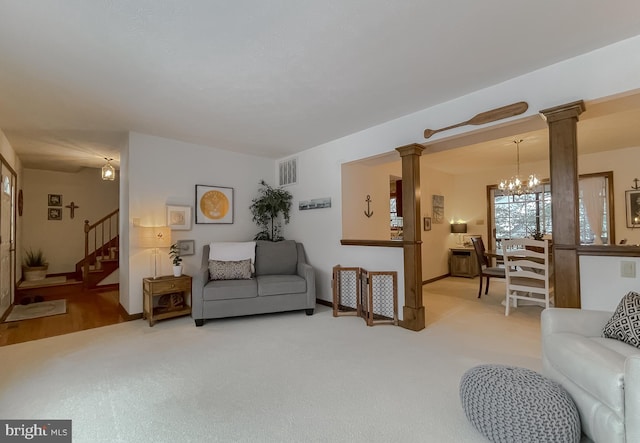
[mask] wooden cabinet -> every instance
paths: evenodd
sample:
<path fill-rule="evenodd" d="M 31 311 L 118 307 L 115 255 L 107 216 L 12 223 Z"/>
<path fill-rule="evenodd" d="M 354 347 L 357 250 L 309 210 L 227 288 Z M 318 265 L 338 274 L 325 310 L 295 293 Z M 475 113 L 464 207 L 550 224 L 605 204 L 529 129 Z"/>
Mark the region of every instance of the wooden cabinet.
<path fill-rule="evenodd" d="M 449 258 L 449 268 L 451 276 L 455 276 L 473 278 L 479 274 L 478 265 L 476 254 L 474 248 L 451 248 Z"/>
<path fill-rule="evenodd" d="M 192 280 L 191 276 L 183 275 L 179 277 L 169 276 L 163 276 L 155 278 L 143 278 L 143 318 L 148 320 L 151 327 L 159 320 L 191 314 L 191 302 Z"/>

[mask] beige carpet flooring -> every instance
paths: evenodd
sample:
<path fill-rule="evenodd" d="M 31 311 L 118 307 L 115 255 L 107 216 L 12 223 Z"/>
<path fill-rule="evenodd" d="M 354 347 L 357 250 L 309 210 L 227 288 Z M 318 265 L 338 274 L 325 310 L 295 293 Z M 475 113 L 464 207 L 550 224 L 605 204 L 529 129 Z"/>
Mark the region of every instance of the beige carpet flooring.
<path fill-rule="evenodd" d="M 518 308 L 508 317 L 504 317 L 503 296 L 505 287 L 496 281 L 489 295 L 477 300 L 477 280 L 450 278 L 425 286 L 424 295 L 428 325 L 423 331 L 413 332 L 389 325 L 367 327 L 362 319 L 351 317 L 334 318 L 330 309 L 319 305 L 313 317 L 297 312 L 210 321 L 198 329 L 188 316 L 159 322 L 152 328 L 140 320 L 0 348 L 0 418 L 73 419 L 73 443 L 90 442 L 428 442 L 486 442 L 466 420 L 459 401 L 459 381 L 464 372 L 477 364 L 492 363 L 510 364 L 540 370 L 540 306 Z"/>

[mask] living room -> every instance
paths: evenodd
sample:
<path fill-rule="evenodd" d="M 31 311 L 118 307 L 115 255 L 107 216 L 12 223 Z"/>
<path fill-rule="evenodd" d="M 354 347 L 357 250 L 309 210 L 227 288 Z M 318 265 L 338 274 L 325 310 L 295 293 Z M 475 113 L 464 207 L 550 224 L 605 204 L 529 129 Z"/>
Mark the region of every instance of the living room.
<path fill-rule="evenodd" d="M 515 318 L 510 325 L 525 346 L 506 345 L 490 324 L 483 325 L 497 341 L 480 343 L 468 334 L 465 315 L 458 318 L 455 305 L 436 312 L 454 321 L 444 328 L 415 333 L 396 328 L 366 328 L 342 322 L 339 330 L 326 317 L 327 311 L 311 317 L 288 315 L 214 322 L 197 329 L 185 318 L 153 327 L 140 328 L 141 321 L 118 326 L 115 333 L 99 330 L 77 335 L 78 343 L 64 337 L 39 358 L 26 356 L 37 347 L 23 347 L 25 352 L 1 350 L 21 364 L 9 371 L 6 401 L 1 412 L 29 411 L 20 396 L 39 396 L 29 388 L 27 377 L 45 378 L 44 368 L 57 376 L 66 372 L 74 374 L 85 397 L 64 396 L 67 415 L 77 403 L 87 413 L 92 403 L 99 405 L 96 429 L 88 429 L 89 413 L 78 426 L 85 441 L 109 441 L 103 433 L 112 427 L 120 440 L 139 441 L 149 438 L 155 427 L 165 433 L 158 440 L 201 438 L 212 434 L 219 440 L 259 441 L 261 433 L 245 434 L 246 420 L 229 427 L 226 423 L 246 413 L 269 441 L 322 440 L 339 441 L 390 440 L 400 435 L 411 442 L 411 426 L 427 414 L 433 426 L 433 441 L 455 441 L 455 437 L 474 435 L 455 418 L 460 418 L 454 385 L 463 367 L 482 361 L 498 361 L 539 367 L 537 319 L 521 327 Z M 222 137 L 214 144 L 196 134 L 199 125 L 189 124 L 180 130 L 153 130 L 150 111 L 135 125 L 126 126 L 128 138 L 118 157 L 120 225 L 120 304 L 131 316 L 143 312 L 142 280 L 153 273 L 154 259 L 149 250 L 138 247 L 134 234 L 135 227 L 166 225 L 166 205 L 188 206 L 195 212 L 195 185 L 233 188 L 233 224 L 193 224 L 190 230 L 172 232 L 172 240 L 194 240 L 196 254 L 183 257 L 184 273 L 192 276 L 200 267 L 202 247 L 212 241 L 241 241 L 251 239 L 257 231 L 248 209 L 262 179 L 277 184 L 279 162 L 297 158 L 298 182 L 288 188 L 293 194 L 294 211 L 284 236 L 302 242 L 316 274 L 318 300 L 331 302 L 331 268 L 338 263 L 405 273 L 401 248 L 341 246 L 345 207 L 343 165 L 391 153 L 399 146 L 425 142 L 422 131 L 466 121 L 475 114 L 521 100 L 529 103 L 527 112 L 502 123 L 515 124 L 538 117 L 538 111 L 582 99 L 587 107 L 584 117 L 599 102 L 634 94 L 640 90 L 640 68 L 634 55 L 640 53 L 640 37 L 628 30 L 624 37 L 532 67 L 516 74 L 494 76 L 492 84 L 467 76 L 467 83 L 453 95 L 434 96 L 421 107 L 384 112 L 385 119 L 366 124 L 352 108 L 334 120 L 359 120 L 347 132 L 343 126 L 326 139 L 318 135 L 325 126 L 299 128 L 309 108 L 273 127 L 238 110 L 214 112 L 200 100 L 205 88 L 191 93 L 188 108 L 195 108 L 194 119 L 205 114 L 212 126 L 229 126 L 238 134 L 248 133 L 252 148 L 267 140 L 253 126 L 277 133 L 297 133 L 296 148 L 278 146 L 284 139 L 273 139 L 266 154 L 257 149 L 234 152 L 236 141 Z M 486 235 L 486 226 L 474 222 L 486 217 L 481 208 L 486 204 L 485 186 L 513 168 L 513 157 L 496 178 L 484 177 L 484 183 L 451 180 L 449 190 L 429 181 L 426 154 L 422 216 L 431 216 L 429 198 L 433 194 L 445 195 L 446 222 L 450 216 L 471 221 L 471 231 Z M 616 238 L 640 244 L 639 231 L 627 230 L 621 193 L 632 184 L 637 153 L 618 153 L 625 161 L 607 154 L 594 154 L 585 172 L 616 170 Z M 24 171 L 18 148 L 12 147 L 13 122 L 6 108 L 0 116 L 0 152 L 18 173 L 18 188 Z M 362 426 L 385 422 L 383 400 L 352 376 L 362 370 L 373 380 L 387 379 L 390 386 L 380 387 L 397 422 L 375 428 L 380 434 L 360 430 Z M 130 61 L 131 72 L 144 71 L 147 79 L 165 76 L 181 85 L 187 64 L 174 63 L 169 71 L 154 69 L 134 56 Z M 446 274 L 446 248 L 456 239 L 440 231 L 441 255 L 424 269 L 425 280 Z M 342 343 L 367 364 L 355 363 L 347 372 L 348 381 L 332 386 L 343 361 L 351 361 L 348 351 L 337 356 L 326 345 Z M 177 99 L 173 106 L 140 98 L 139 103 L 166 111 L 157 121 L 168 127 L 184 110 Z M 264 100 L 253 90 L 242 93 L 265 105 L 259 109 L 266 115 L 288 107 L 280 100 Z M 190 413 L 180 416 L 184 425 L 171 426 L 171 414 L 152 415 L 177 401 Z M 434 144 L 488 129 L 466 125 L 433 138 Z M 299 212 L 298 202 L 330 197 L 332 207 Z M 301 362 L 312 362 L 309 378 L 287 385 L 288 378 Z M 288 403 L 296 388 L 304 399 L 325 399 L 327 416 L 304 401 Z M 420 406 L 431 395 L 441 401 L 443 414 L 419 413 Z M 102 106 L 90 101 L 74 113 L 79 122 L 85 108 L 128 110 L 107 99 Z M 342 409 L 337 393 L 353 397 L 362 394 L 362 402 L 349 403 L 365 412 Z M 66 395 L 52 383 L 42 413 L 53 413 L 54 395 Z M 608 281 L 612 293 L 623 295 L 625 281 L 615 275 Z M 170 274 L 169 256 L 159 255 L 159 274 Z M 270 366 L 273 359 L 288 362 L 288 369 L 280 374 Z M 421 343 L 408 353 L 393 350 L 398 343 Z M 297 342 L 294 331 L 308 331 L 313 339 L 306 343 Z M 211 368 L 210 386 L 203 375 L 194 379 L 196 369 Z M 362 353 L 348 344 L 347 337 L 367 344 Z M 545 176 L 549 163 L 526 164 Z M 252 409 L 251 391 L 261 388 L 263 395 Z M 28 245 L 18 226 L 17 251 Z M 422 338 L 433 343 L 426 356 L 420 349 Z M 373 340 L 391 355 L 388 361 L 378 354 Z M 421 425 L 417 441 L 424 441 L 430 426 Z M 324 95 L 342 96 L 343 89 L 324 89 Z M 307 385 L 327 385 L 333 397 Z M 386 98 L 367 103 L 369 107 L 386 107 Z M 474 188 L 473 207 L 463 198 L 470 188 Z M 147 395 L 154 409 L 144 409 L 139 401 Z M 366 209 L 365 194 L 359 196 L 358 214 Z M 207 408 L 220 397 L 226 401 L 212 412 Z M 136 95 L 136 90 L 124 89 L 110 96 Z M 260 370 L 266 373 L 268 383 L 255 383 Z M 399 277 L 399 300 L 402 307 L 405 287 Z M 113 126 L 125 125 L 117 117 L 103 115 L 105 121 L 117 121 Z M 244 370 L 227 366 L 233 361 L 247 363 Z M 136 366 L 153 375 L 147 384 Z M 281 415 L 262 420 L 271 407 Z M 87 90 L 100 89 L 92 82 L 78 84 Z M 319 431 L 313 435 L 300 432 L 303 426 Z M 427 389 L 425 380 L 444 380 Z M 102 347 L 104 355 L 93 355 L 91 348 Z M 10 86 L 3 85 L 0 94 L 10 96 Z M 394 76 L 403 71 L 400 63 L 394 63 Z M 282 97 L 284 86 L 278 82 L 274 87 Z M 211 387 L 206 396 L 197 392 L 204 386 Z M 29 114 L 26 104 L 14 112 Z M 225 95 L 211 102 L 227 104 Z M 437 85 L 422 84 L 422 89 L 438 89 Z M 52 80 L 65 74 L 51 70 Z M 264 77 L 279 78 L 279 69 Z M 343 434 L 330 431 L 336 422 Z M 87 355 L 92 354 L 91 365 L 84 366 Z M 151 386 L 171 388 L 148 392 Z M 383 17 L 372 27 L 379 31 Z M 0 32 L 8 32 L 16 26 L 5 26 Z M 261 366 L 251 355 L 263 357 Z M 352 416 L 358 429 L 348 426 Z M 425 243 L 436 237 L 423 234 Z M 345 414 L 329 415 L 332 408 Z M 438 417 L 450 428 L 439 427 Z M 482 319 L 497 319 L 493 312 Z M 402 397 L 411 398 L 411 403 L 403 404 Z M 105 70 L 109 64 L 93 63 Z M 281 327 L 270 329 L 276 320 Z M 528 132 L 522 128 L 511 135 Z"/>

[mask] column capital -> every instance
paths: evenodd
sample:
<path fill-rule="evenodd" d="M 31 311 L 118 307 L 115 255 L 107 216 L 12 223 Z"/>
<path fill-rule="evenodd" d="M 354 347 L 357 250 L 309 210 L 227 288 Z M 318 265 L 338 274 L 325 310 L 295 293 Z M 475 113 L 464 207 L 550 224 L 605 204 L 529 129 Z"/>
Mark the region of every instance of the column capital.
<path fill-rule="evenodd" d="M 416 143 L 412 143 L 412 144 L 407 145 L 396 148 L 400 155 L 402 157 L 410 155 L 415 155 L 420 156 L 425 148 L 425 147 L 421 145 Z"/>
<path fill-rule="evenodd" d="M 543 114 L 547 121 L 549 123 L 571 118 L 577 119 L 580 114 L 585 111 L 585 105 L 583 100 L 577 101 L 538 111 Z"/>

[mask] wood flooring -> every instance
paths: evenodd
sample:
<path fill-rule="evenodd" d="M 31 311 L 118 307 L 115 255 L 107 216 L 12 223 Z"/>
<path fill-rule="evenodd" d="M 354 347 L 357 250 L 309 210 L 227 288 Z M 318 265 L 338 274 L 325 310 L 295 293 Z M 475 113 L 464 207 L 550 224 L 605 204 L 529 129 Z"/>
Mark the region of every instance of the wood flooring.
<path fill-rule="evenodd" d="M 119 290 L 99 291 L 95 290 L 69 294 L 67 296 L 55 298 L 65 298 L 67 302 L 67 313 L 65 314 L 13 322 L 6 322 L 0 323 L 0 346 L 8 345 L 60 335 L 87 329 L 100 327 L 127 321 L 131 319 L 119 305 Z"/>

